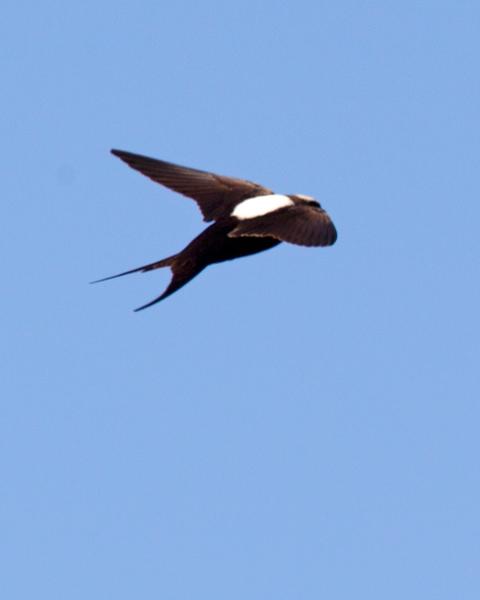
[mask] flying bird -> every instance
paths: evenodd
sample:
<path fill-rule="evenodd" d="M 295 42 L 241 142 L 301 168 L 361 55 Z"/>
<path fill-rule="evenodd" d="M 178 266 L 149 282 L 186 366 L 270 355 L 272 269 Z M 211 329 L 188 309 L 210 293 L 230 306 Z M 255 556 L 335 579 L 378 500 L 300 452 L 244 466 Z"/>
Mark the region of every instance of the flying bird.
<path fill-rule="evenodd" d="M 166 298 L 185 285 L 209 265 L 265 251 L 283 242 L 306 246 L 329 246 L 335 243 L 337 234 L 334 224 L 319 202 L 309 196 L 298 194 L 288 195 L 278 194 L 263 186 L 249 181 L 215 174 L 120 150 L 112 149 L 112 153 L 133 168 L 161 185 L 195 200 L 206 222 L 214 222 L 178 253 L 158 261 L 98 280 L 95 283 L 138 272 L 145 272 L 168 266 L 172 272 L 171 281 L 162 294 L 136 310 L 142 310 Z"/>

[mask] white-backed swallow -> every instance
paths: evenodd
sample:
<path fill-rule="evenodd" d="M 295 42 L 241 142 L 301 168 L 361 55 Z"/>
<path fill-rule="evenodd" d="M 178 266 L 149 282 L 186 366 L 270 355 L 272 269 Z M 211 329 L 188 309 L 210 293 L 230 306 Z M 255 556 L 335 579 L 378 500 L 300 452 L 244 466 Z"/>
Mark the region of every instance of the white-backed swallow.
<path fill-rule="evenodd" d="M 156 262 L 99 280 L 104 281 L 136 272 L 145 272 L 164 267 L 170 267 L 172 274 L 170 283 L 162 294 L 150 302 L 136 309 L 142 310 L 164 299 L 182 287 L 202 271 L 208 265 L 234 259 L 264 251 L 284 242 L 307 246 L 329 246 L 335 243 L 337 236 L 335 227 L 328 214 L 313 197 L 298 194 L 290 195 L 277 194 L 258 184 L 249 181 L 215 174 L 119 150 L 111 150 L 113 154 L 144 175 L 174 191 L 194 199 L 198 205 L 206 222 L 214 222 L 180 252 Z"/>

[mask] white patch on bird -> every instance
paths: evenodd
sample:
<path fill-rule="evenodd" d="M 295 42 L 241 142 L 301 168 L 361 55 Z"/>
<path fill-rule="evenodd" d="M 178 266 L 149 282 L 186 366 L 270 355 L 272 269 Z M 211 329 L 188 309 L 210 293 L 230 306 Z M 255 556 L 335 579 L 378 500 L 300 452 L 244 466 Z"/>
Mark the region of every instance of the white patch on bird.
<path fill-rule="evenodd" d="M 294 203 L 288 196 L 279 194 L 272 194 L 250 198 L 243 201 L 236 206 L 231 215 L 241 220 L 259 217 L 284 207 L 294 205 Z"/>
<path fill-rule="evenodd" d="M 295 194 L 296 197 L 302 200 L 309 201 L 314 201 L 316 200 L 312 197 L 307 195 L 299 194 Z"/>

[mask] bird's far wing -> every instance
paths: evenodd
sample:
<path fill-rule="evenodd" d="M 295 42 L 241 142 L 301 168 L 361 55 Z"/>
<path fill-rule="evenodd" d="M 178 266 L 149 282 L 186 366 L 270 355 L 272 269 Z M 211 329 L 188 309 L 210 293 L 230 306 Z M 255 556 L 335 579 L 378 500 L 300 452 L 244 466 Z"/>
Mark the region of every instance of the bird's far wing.
<path fill-rule="evenodd" d="M 259 184 L 243 180 L 219 175 L 212 173 L 190 168 L 132 153 L 114 149 L 110 152 L 125 162 L 131 167 L 158 183 L 195 200 L 199 206 L 205 221 L 211 221 L 229 215 L 237 203 L 244 199 L 260 195 L 265 195 L 273 193 Z"/>
<path fill-rule="evenodd" d="M 305 246 L 329 246 L 334 244 L 337 238 L 336 229 L 328 214 L 322 208 L 304 204 L 299 204 L 287 207 L 256 218 L 240 220 L 238 224 L 233 231 L 229 233 L 230 237 L 254 236 L 265 237 L 273 237 L 282 241 Z"/>

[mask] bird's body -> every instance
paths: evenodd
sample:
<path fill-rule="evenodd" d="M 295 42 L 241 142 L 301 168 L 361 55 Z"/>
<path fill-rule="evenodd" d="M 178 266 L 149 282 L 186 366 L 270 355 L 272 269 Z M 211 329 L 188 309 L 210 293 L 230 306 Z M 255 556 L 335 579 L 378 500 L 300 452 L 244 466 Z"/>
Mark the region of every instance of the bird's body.
<path fill-rule="evenodd" d="M 135 169 L 159 183 L 196 200 L 206 221 L 215 221 L 177 254 L 150 264 L 99 280 L 103 281 L 135 272 L 144 272 L 163 267 L 171 267 L 172 277 L 167 289 L 158 297 L 136 310 L 141 310 L 164 299 L 182 287 L 209 265 L 257 253 L 274 247 L 283 241 L 309 246 L 330 246 L 336 241 L 336 230 L 330 218 L 317 201 L 308 196 L 275 194 L 266 188 L 248 181 L 213 174 L 118 150 L 112 150 L 113 153 Z"/>

